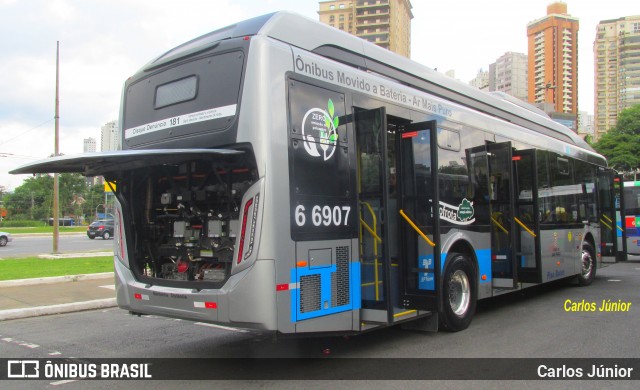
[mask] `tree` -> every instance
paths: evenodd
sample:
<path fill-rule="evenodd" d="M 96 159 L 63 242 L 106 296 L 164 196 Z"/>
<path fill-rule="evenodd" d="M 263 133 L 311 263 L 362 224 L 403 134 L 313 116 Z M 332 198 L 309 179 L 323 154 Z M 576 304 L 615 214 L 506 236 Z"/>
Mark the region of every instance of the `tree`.
<path fill-rule="evenodd" d="M 45 174 L 38 174 L 24 180 L 23 184 L 16 188 L 13 193 L 5 195 L 4 200 L 5 206 L 11 219 L 47 220 L 52 217 L 52 200 L 53 176 Z M 82 175 L 74 173 L 64 173 L 59 175 L 59 194 L 60 216 L 72 215 L 78 217 L 93 214 L 86 199 L 102 195 L 104 197 L 102 187 L 98 186 L 97 192 L 87 184 L 86 180 Z"/>
<path fill-rule="evenodd" d="M 640 134 L 640 104 L 639 104 L 623 110 L 622 110 L 618 116 L 617 123 L 615 129 L 616 132 L 627 134 Z"/>
<path fill-rule="evenodd" d="M 632 107 L 624 110 L 619 114 L 617 125 L 607 133 L 602 136 L 599 141 L 593 144 L 593 148 L 608 159 L 609 166 L 618 171 L 625 172 L 635 171 L 640 168 L 640 105 L 636 105 Z"/>

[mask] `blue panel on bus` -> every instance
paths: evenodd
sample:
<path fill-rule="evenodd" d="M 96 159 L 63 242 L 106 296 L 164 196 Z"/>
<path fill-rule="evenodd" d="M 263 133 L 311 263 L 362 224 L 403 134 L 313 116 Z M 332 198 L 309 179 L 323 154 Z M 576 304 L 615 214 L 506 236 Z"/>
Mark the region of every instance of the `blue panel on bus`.
<path fill-rule="evenodd" d="M 418 272 L 418 289 L 423 290 L 429 290 L 433 291 L 435 288 L 435 276 L 434 272 Z M 431 254 L 427 255 L 419 256 L 418 261 L 418 268 L 427 269 L 434 269 L 434 256 Z"/>
<path fill-rule="evenodd" d="M 480 283 L 490 283 L 492 279 L 491 258 L 491 249 L 481 249 L 476 251 L 476 255 L 478 263 L 479 271 L 479 275 Z M 483 279 L 482 276 L 486 276 L 486 279 Z"/>
<path fill-rule="evenodd" d="M 336 265 L 325 268 L 295 268 L 291 270 L 291 280 L 296 286 L 291 292 L 291 318 L 292 322 L 314 318 L 351 310 L 359 309 L 361 305 L 360 286 L 360 262 L 349 262 L 347 284 L 341 285 L 339 279 L 344 276 L 344 272 L 341 273 Z"/>

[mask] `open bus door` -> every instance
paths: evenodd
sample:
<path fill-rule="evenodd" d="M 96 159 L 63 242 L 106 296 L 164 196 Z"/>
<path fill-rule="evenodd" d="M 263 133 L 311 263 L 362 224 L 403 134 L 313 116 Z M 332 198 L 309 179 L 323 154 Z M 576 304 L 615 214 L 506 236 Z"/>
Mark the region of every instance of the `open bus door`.
<path fill-rule="evenodd" d="M 511 142 L 494 143 L 490 141 L 487 145 L 487 150 L 489 173 L 489 190 L 490 206 L 491 240 L 492 282 L 495 289 L 514 289 L 517 285 L 517 264 L 515 256 L 517 242 L 515 224 L 515 200 L 513 179 L 512 150 Z"/>
<path fill-rule="evenodd" d="M 356 135 L 357 180 L 359 231 L 361 274 L 361 293 L 362 303 L 361 322 L 367 325 L 387 325 L 392 322 L 389 315 L 391 306 L 390 297 L 391 293 L 390 284 L 391 263 L 390 244 L 390 227 L 388 222 L 389 208 L 389 191 L 386 184 L 389 180 L 387 146 L 387 129 L 385 108 L 366 110 L 354 107 L 353 116 Z"/>
<path fill-rule="evenodd" d="M 602 262 L 609 263 L 615 263 L 617 250 L 616 223 L 616 215 L 614 189 L 614 170 L 603 168 L 598 168 L 598 174 L 597 178 L 598 188 L 598 199 L 600 214 L 599 213 L 600 235 L 600 251 L 602 258 Z"/>
<path fill-rule="evenodd" d="M 439 215 L 433 206 L 438 204 L 438 190 L 437 169 L 433 169 L 437 164 L 437 142 L 433 142 L 436 138 L 436 121 L 409 124 L 400 128 L 397 140 L 399 202 L 399 213 L 401 218 L 399 228 L 403 252 L 402 273 L 403 288 L 402 305 L 405 309 L 427 310 L 433 312 L 439 311 L 440 298 L 439 300 L 441 265 L 439 239 Z"/>
<path fill-rule="evenodd" d="M 617 174 L 614 179 L 614 196 L 616 212 L 616 224 L 617 250 L 616 257 L 617 261 L 626 261 L 628 250 L 627 245 L 626 216 L 626 212 L 624 194 L 624 180 L 623 175 Z"/>
<path fill-rule="evenodd" d="M 515 207 L 514 211 L 515 231 L 515 260 L 517 264 L 517 278 L 518 282 L 537 283 L 542 282 L 541 265 L 541 255 L 539 231 L 539 206 L 538 202 L 537 165 L 535 149 L 514 151 L 512 156 L 515 191 L 514 196 Z"/>
<path fill-rule="evenodd" d="M 434 182 L 431 169 L 432 163 L 431 143 L 436 123 L 409 124 L 409 120 L 388 116 L 384 107 L 368 110 L 353 107 L 354 128 L 356 132 L 358 209 L 360 224 L 359 234 L 361 271 L 361 294 L 362 302 L 361 321 L 364 325 L 363 330 L 371 326 L 389 325 L 420 317 L 426 317 L 437 310 L 437 286 L 439 262 L 433 262 L 438 250 L 421 239 L 413 228 L 428 230 L 429 242 L 438 241 L 433 235 L 437 230 L 432 226 L 433 214 L 431 197 L 436 193 L 430 184 Z M 431 321 L 423 325 L 425 329 L 437 329 Z M 407 285 L 410 291 L 410 295 L 404 294 Z M 413 153 L 417 148 L 418 156 Z"/>

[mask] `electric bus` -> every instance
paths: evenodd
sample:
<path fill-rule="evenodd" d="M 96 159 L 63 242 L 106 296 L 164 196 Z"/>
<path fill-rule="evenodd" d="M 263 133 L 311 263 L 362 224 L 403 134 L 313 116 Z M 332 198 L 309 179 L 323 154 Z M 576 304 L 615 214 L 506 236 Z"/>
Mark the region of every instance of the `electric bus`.
<path fill-rule="evenodd" d="M 231 25 L 177 46 L 146 64 L 124 83 L 120 119 L 122 150 L 51 158 L 18 168 L 11 173 L 80 172 L 88 176 L 101 175 L 114 184 L 116 199 L 114 243 L 115 284 L 118 306 L 134 314 L 158 315 L 288 335 L 353 334 L 398 324 L 418 329 L 459 331 L 470 326 L 478 300 L 561 279 L 574 279 L 581 285 L 590 285 L 602 260 L 615 255 L 613 175 L 605 160 L 572 131 L 533 107 L 505 94 L 488 94 L 354 36 L 296 14 L 281 11 Z"/>

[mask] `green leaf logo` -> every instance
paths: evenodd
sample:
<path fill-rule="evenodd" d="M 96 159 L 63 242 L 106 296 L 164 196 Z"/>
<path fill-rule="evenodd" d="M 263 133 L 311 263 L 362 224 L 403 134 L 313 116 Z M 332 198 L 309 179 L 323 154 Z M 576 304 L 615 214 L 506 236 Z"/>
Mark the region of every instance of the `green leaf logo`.
<path fill-rule="evenodd" d="M 332 117 L 333 119 L 334 113 L 334 105 L 331 99 L 329 99 L 328 102 L 328 112 L 331 118 Z"/>

